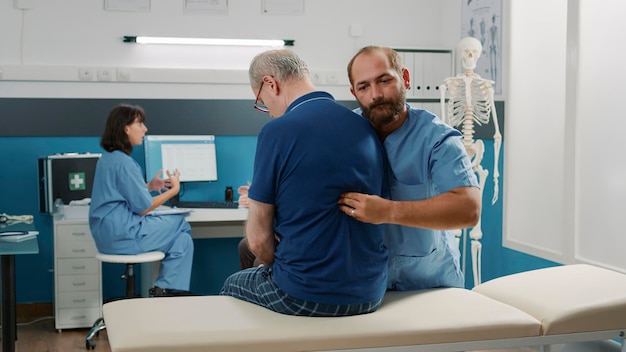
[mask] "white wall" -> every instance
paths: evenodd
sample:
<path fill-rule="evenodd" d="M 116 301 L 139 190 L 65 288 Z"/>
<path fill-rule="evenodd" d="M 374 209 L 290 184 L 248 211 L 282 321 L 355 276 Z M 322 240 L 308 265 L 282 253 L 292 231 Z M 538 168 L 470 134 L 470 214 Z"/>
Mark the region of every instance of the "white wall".
<path fill-rule="evenodd" d="M 626 125 L 622 110 L 626 69 L 623 61 L 626 51 L 621 44 L 626 27 L 623 15 L 626 11 L 626 3 L 618 0 L 593 1 L 589 0 L 528 0 L 511 4 L 509 68 L 510 82 L 506 105 L 507 127 L 505 182 L 505 218 L 504 245 L 563 263 L 587 262 L 626 272 L 624 233 L 621 222 L 624 216 L 626 161 L 623 151 L 623 136 Z"/>
<path fill-rule="evenodd" d="M 251 93 L 248 87 L 246 71 L 255 50 L 200 47 L 142 46 L 122 43 L 122 35 L 133 35 L 245 38 L 295 39 L 294 50 L 306 60 L 312 71 L 339 74 L 341 84 L 325 86 L 323 81 L 319 87 L 330 91 L 339 99 L 353 99 L 347 89 L 346 65 L 354 52 L 364 45 L 375 44 L 413 48 L 454 48 L 459 38 L 460 0 L 394 0 L 382 2 L 371 0 L 305 0 L 305 14 L 301 16 L 263 15 L 261 11 L 262 0 L 228 0 L 228 15 L 184 15 L 183 0 L 152 0 L 150 12 L 120 12 L 104 11 L 103 1 L 65 0 L 32 0 L 32 8 L 27 10 L 16 9 L 13 1 L 0 1 L 0 68 L 3 72 L 0 82 L 0 97 L 67 97 L 206 98 L 249 98 Z M 78 68 L 103 69 L 129 69 L 131 82 L 144 81 L 149 83 L 91 82 L 78 82 Z M 359 37 L 350 36 L 350 25 L 361 26 L 363 34 Z M 154 81 L 181 81 L 160 85 Z M 175 69 L 168 72 L 161 69 Z"/>
<path fill-rule="evenodd" d="M 542 256 L 554 260 L 562 256 L 564 236 L 563 222 L 564 214 L 563 199 L 565 190 L 563 181 L 566 176 L 564 170 L 564 128 L 566 124 L 565 109 L 565 66 L 567 15 L 567 3 L 560 0 L 529 0 L 512 2 L 510 6 L 508 67 L 509 85 L 506 94 L 505 154 L 504 189 L 504 245 L 535 254 L 541 251 Z"/>
<path fill-rule="evenodd" d="M 609 267 L 626 271 L 626 230 L 622 222 L 625 218 L 626 182 L 626 155 L 624 151 L 624 137 L 626 129 L 626 116 L 624 112 L 624 102 L 626 74 L 626 49 L 623 44 L 626 25 L 623 16 L 626 12 L 626 2 L 618 0 L 604 0 L 601 7 L 593 0 L 580 0 L 580 33 L 578 65 L 579 69 L 576 108 L 576 193 L 577 199 L 575 212 L 576 226 L 576 244 L 574 256 L 578 260 L 604 264 Z"/>

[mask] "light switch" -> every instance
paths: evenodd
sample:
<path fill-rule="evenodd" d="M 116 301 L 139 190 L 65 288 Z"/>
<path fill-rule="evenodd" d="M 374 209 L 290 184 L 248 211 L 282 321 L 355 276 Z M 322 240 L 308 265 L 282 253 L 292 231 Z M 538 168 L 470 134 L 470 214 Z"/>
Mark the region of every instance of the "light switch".
<path fill-rule="evenodd" d="M 14 0 L 15 8 L 18 9 L 23 9 L 23 10 L 32 8 L 32 0 Z"/>
<path fill-rule="evenodd" d="M 353 37 L 358 37 L 362 36 L 363 32 L 362 26 L 359 24 L 351 24 L 350 27 L 350 35 Z"/>

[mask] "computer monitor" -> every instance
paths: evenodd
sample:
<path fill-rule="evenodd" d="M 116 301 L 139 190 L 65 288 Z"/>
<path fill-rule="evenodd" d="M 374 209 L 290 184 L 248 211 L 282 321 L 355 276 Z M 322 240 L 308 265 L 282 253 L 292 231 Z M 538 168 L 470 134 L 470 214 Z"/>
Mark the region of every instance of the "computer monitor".
<path fill-rule="evenodd" d="M 186 182 L 209 181 L 217 181 L 217 167 L 215 143 L 215 135 L 146 135 L 144 138 L 144 146 L 146 181 L 150 181 L 155 176 L 159 170 L 163 170 L 162 179 L 167 177 L 166 170 L 172 172 L 177 168 L 180 173 L 180 182 Z"/>

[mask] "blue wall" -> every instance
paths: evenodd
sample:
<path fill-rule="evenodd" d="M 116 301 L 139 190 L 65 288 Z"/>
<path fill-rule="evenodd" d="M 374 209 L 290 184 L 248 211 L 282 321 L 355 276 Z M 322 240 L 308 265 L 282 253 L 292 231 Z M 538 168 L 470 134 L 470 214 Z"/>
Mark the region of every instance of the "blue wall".
<path fill-rule="evenodd" d="M 39 254 L 16 256 L 16 278 L 18 303 L 33 302 L 52 302 L 54 297 L 54 263 L 52 218 L 47 214 L 39 213 L 37 158 L 42 156 L 65 152 L 100 153 L 99 137 L 0 137 L 1 166 L 4 171 L 0 173 L 0 183 L 2 190 L 0 197 L 0 213 L 15 215 L 34 214 L 34 223 L 39 233 Z M 184 184 L 186 196 L 196 199 L 223 199 L 225 187 L 244 184 L 251 179 L 253 162 L 256 144 L 256 137 L 248 136 L 216 136 L 216 147 L 218 166 L 218 182 Z M 239 268 L 236 246 L 238 239 L 196 239 L 195 243 L 194 269 L 192 275 L 192 290 L 199 293 L 208 294 L 217 292 L 226 276 Z M 124 281 L 119 279 L 124 270 L 123 265 L 103 263 L 103 294 L 105 299 L 124 295 Z M 143 165 L 143 148 L 137 146 L 131 156 Z"/>
<path fill-rule="evenodd" d="M 54 297 L 52 221 L 49 215 L 39 213 L 38 202 L 37 157 L 65 152 L 100 152 L 99 137 L 1 137 L 0 142 L 1 163 L 0 182 L 2 189 L 0 197 L 0 213 L 15 215 L 31 214 L 35 216 L 34 223 L 40 232 L 39 239 L 40 253 L 36 255 L 16 256 L 17 299 L 19 303 L 34 302 L 52 302 Z M 500 159 L 500 189 L 501 193 L 498 202 L 492 206 L 493 183 L 490 176 L 486 183 L 483 198 L 483 281 L 504 275 L 557 264 L 502 247 L 502 225 L 503 155 Z M 252 136 L 216 136 L 219 181 L 208 183 L 185 184 L 186 196 L 196 199 L 223 199 L 225 186 L 236 187 L 251 180 L 256 138 Z M 214 294 L 218 292 L 224 279 L 238 269 L 237 238 L 222 239 L 194 239 L 195 248 L 191 290 L 201 294 Z M 103 268 L 103 290 L 105 299 L 123 295 L 124 282 L 119 278 L 124 269 L 121 265 L 104 263 Z M 483 164 L 488 169 L 492 169 L 493 157 L 493 144 L 491 140 L 484 140 L 486 149 Z M 467 287 L 472 287 L 473 281 L 469 256 L 470 248 L 467 243 L 466 274 Z M 143 166 L 143 147 L 136 147 L 132 156 Z"/>

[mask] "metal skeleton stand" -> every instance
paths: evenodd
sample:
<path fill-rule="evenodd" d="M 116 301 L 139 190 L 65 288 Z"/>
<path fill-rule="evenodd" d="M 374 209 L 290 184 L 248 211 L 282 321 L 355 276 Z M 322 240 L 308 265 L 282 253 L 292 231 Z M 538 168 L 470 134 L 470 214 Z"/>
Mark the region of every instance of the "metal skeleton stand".
<path fill-rule="evenodd" d="M 444 79 L 444 84 L 440 87 L 441 95 L 442 118 L 445 122 L 454 127 L 462 126 L 463 144 L 472 163 L 472 169 L 477 174 L 482 198 L 485 182 L 489 172 L 481 165 L 485 148 L 483 141 L 474 139 L 474 122 L 480 125 L 488 124 L 492 114 L 495 127 L 494 142 L 494 170 L 493 174 L 494 186 L 494 194 L 492 200 L 492 206 L 497 201 L 499 192 L 499 173 L 498 169 L 500 148 L 502 139 L 496 113 L 494 99 L 494 81 L 483 79 L 473 71 L 482 50 L 480 42 L 474 38 L 468 37 L 461 40 L 459 44 L 459 50 L 465 71 L 460 75 Z M 481 271 L 482 229 L 481 218 L 469 233 L 471 244 L 472 266 L 475 286 L 481 283 Z M 458 245 L 463 235 L 463 259 L 465 255 L 465 246 L 468 229 L 454 231 Z M 450 95 L 446 104 L 446 90 Z M 464 260 L 461 268 L 465 271 Z"/>

